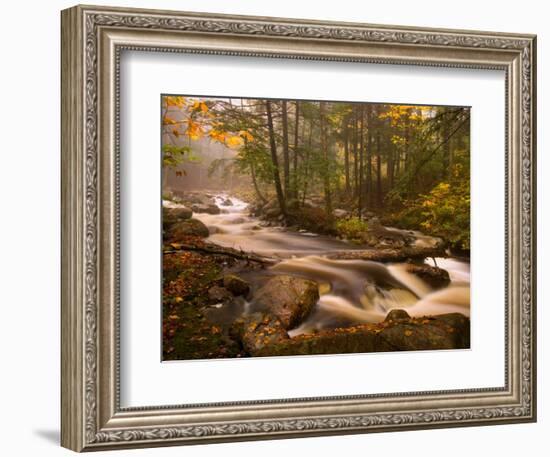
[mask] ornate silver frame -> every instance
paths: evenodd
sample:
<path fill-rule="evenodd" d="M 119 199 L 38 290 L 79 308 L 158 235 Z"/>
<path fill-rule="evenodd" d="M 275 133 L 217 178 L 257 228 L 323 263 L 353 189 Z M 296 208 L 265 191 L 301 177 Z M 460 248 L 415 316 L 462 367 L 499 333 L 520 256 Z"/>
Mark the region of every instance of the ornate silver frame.
<path fill-rule="evenodd" d="M 536 421 L 535 232 L 535 84 L 536 36 L 314 21 L 147 10 L 78 6 L 62 11 L 62 445 L 75 451 L 337 434 Z M 324 60 L 405 64 L 505 70 L 506 74 L 506 196 L 507 208 L 506 239 L 506 342 L 505 387 L 456 391 L 273 400 L 249 402 L 123 409 L 119 405 L 118 360 L 118 184 L 119 58 L 124 49 Z"/>

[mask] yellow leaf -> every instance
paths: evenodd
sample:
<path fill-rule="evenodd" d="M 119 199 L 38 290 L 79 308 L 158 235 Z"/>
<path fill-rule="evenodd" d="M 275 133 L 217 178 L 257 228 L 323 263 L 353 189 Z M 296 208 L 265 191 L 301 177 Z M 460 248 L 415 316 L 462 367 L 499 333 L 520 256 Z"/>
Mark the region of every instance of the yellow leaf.
<path fill-rule="evenodd" d="M 242 145 L 244 141 L 242 137 L 238 136 L 231 136 L 227 138 L 226 142 L 227 146 L 234 148 L 238 147 Z"/>
<path fill-rule="evenodd" d="M 187 122 L 187 128 L 186 135 L 193 140 L 197 140 L 201 138 L 204 133 L 203 129 L 202 128 L 199 123 L 194 121 L 190 118 Z"/>
<path fill-rule="evenodd" d="M 203 113 L 209 112 L 208 111 L 208 107 L 205 102 L 199 101 L 197 101 L 193 104 L 193 108 L 191 108 L 195 111 L 200 111 Z"/>
<path fill-rule="evenodd" d="M 175 299 L 176 303 L 181 303 L 183 300 L 183 298 L 179 296 L 178 295 Z"/>
<path fill-rule="evenodd" d="M 412 335 L 414 333 L 410 330 L 405 330 L 404 333 L 404 335 L 408 337 Z"/>
<path fill-rule="evenodd" d="M 248 131 L 241 130 L 239 133 L 240 136 L 245 139 L 249 142 L 251 142 L 255 139 L 254 138 Z"/>
<path fill-rule="evenodd" d="M 185 106 L 186 101 L 185 97 L 177 96 L 169 96 L 165 97 L 165 102 L 167 106 L 172 106 L 182 108 Z"/>
<path fill-rule="evenodd" d="M 163 119 L 163 125 L 172 125 L 176 124 L 176 122 L 175 120 L 170 118 L 166 116 Z"/>
<path fill-rule="evenodd" d="M 224 143 L 226 138 L 226 134 L 223 132 L 213 129 L 211 129 L 208 135 L 214 140 L 220 142 L 220 143 Z"/>

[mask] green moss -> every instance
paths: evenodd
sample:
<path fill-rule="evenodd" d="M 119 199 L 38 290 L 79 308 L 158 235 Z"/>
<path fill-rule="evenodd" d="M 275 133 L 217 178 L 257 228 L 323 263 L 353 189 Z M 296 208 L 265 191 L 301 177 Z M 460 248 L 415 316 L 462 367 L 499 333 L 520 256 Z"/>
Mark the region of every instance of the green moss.
<path fill-rule="evenodd" d="M 350 217 L 352 218 L 338 220 L 336 223 L 336 229 L 338 233 L 341 237 L 345 238 L 353 242 L 360 243 L 364 242 L 364 235 L 369 229 L 368 223 L 357 217 Z"/>
<path fill-rule="evenodd" d="M 240 355 L 240 348 L 238 344 L 223 334 L 221 329 L 207 320 L 201 310 L 211 304 L 208 297 L 208 290 L 220 276 L 223 268 L 219 257 L 210 255 L 208 256 L 193 252 L 183 252 L 179 254 L 165 255 L 163 260 L 163 360 L 178 360 L 201 359 L 225 357 L 234 357 Z"/>

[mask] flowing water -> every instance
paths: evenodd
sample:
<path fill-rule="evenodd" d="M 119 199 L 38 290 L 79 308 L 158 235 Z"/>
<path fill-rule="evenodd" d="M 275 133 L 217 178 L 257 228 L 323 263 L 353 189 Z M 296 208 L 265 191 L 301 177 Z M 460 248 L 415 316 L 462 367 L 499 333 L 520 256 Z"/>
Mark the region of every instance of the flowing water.
<path fill-rule="evenodd" d="M 448 271 L 451 279 L 450 286 L 435 291 L 418 277 L 407 272 L 404 263 L 384 264 L 370 261 L 329 259 L 325 256 L 332 251 L 354 250 L 362 248 L 344 241 L 303 231 L 299 232 L 290 231 L 282 227 L 263 227 L 259 219 L 249 215 L 246 203 L 234 197 L 220 194 L 213 198 L 222 212 L 217 215 L 194 213 L 193 217 L 202 221 L 210 230 L 209 241 L 218 245 L 281 259 L 269 272 L 275 274 L 292 274 L 317 281 L 320 285 L 320 298 L 314 311 L 301 326 L 288 332 L 292 336 L 324 328 L 352 325 L 358 323 L 383 321 L 389 310 L 397 308 L 406 309 L 411 316 L 422 316 L 456 312 L 469 316 L 470 308 L 470 263 L 461 260 L 440 258 L 427 260 L 427 264 L 436 265 Z M 410 235 L 415 235 L 416 243 L 424 245 L 433 242 L 433 238 L 411 231 Z M 178 206 L 165 200 L 165 206 Z"/>

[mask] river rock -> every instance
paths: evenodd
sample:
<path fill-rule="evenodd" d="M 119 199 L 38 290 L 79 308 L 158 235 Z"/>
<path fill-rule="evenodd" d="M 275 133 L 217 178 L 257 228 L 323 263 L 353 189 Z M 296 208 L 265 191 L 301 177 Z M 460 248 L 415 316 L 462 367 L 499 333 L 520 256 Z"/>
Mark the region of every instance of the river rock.
<path fill-rule="evenodd" d="M 220 209 L 217 205 L 213 204 L 193 204 L 191 208 L 194 212 L 199 213 L 204 213 L 216 215 L 216 214 L 220 214 Z"/>
<path fill-rule="evenodd" d="M 181 197 L 184 202 L 189 205 L 198 204 L 203 204 L 204 200 L 204 197 L 201 197 L 197 195 L 189 194 L 190 195 L 185 195 Z"/>
<path fill-rule="evenodd" d="M 450 278 L 449 273 L 445 270 L 438 267 L 434 267 L 424 264 L 420 265 L 411 263 L 406 266 L 406 271 L 417 276 L 433 288 L 438 289 L 446 287 L 450 284 Z"/>
<path fill-rule="evenodd" d="M 379 338 L 377 350 L 382 351 L 398 350 L 401 351 L 419 350 L 442 349 L 462 349 L 469 348 L 470 344 L 470 319 L 463 315 L 458 313 L 452 313 L 443 315 L 435 316 L 421 320 L 412 320 L 400 322 L 396 325 L 385 327 L 378 335 Z"/>
<path fill-rule="evenodd" d="M 405 235 L 398 231 L 389 230 L 381 225 L 377 218 L 372 218 L 368 223 L 368 231 L 363 234 L 364 243 L 370 246 L 381 249 L 388 248 L 402 248 L 409 244 L 409 241 Z"/>
<path fill-rule="evenodd" d="M 291 329 L 299 325 L 312 311 L 319 298 L 318 285 L 316 282 L 288 275 L 280 275 L 272 278 L 262 287 L 257 291 L 254 297 L 254 309 L 272 314 L 280 319 L 285 329 Z"/>
<path fill-rule="evenodd" d="M 234 295 L 237 296 L 243 295 L 243 296 L 247 295 L 250 289 L 249 283 L 236 275 L 226 275 L 223 279 L 223 286 Z"/>
<path fill-rule="evenodd" d="M 209 236 L 209 231 L 205 224 L 200 221 L 196 219 L 188 219 L 178 222 L 177 222 L 170 226 L 168 233 L 168 238 L 173 241 L 177 241 L 188 236 L 196 236 L 205 238 Z"/>
<path fill-rule="evenodd" d="M 163 225 L 168 225 L 184 220 L 190 219 L 193 213 L 191 209 L 182 206 L 175 208 L 163 208 Z"/>
<path fill-rule="evenodd" d="M 394 320 L 376 324 L 363 324 L 352 327 L 328 329 L 311 334 L 302 334 L 286 340 L 282 339 L 274 341 L 259 348 L 255 347 L 249 347 L 250 354 L 254 356 L 277 356 L 300 355 L 356 353 L 399 351 L 451 349 L 466 349 L 470 347 L 470 319 L 460 313 L 452 313 L 424 318 L 414 318 Z"/>
<path fill-rule="evenodd" d="M 405 321 L 410 319 L 410 316 L 405 310 L 401 309 L 392 309 L 387 315 L 385 319 L 385 322 L 394 322 Z"/>
<path fill-rule="evenodd" d="M 233 205 L 233 201 L 232 203 L 231 199 L 227 198 L 225 199 L 221 202 L 222 207 L 223 206 L 231 206 Z"/>
<path fill-rule="evenodd" d="M 343 209 L 334 209 L 333 212 L 333 216 L 337 218 L 346 218 L 349 216 L 349 212 Z"/>
<path fill-rule="evenodd" d="M 208 296 L 212 301 L 221 303 L 228 302 L 232 301 L 233 296 L 229 290 L 223 287 L 217 285 L 213 285 L 208 291 Z"/>
<path fill-rule="evenodd" d="M 173 200 L 174 196 L 175 196 L 174 193 L 170 190 L 165 190 L 164 192 L 163 190 L 162 196 L 163 200 Z"/>
<path fill-rule="evenodd" d="M 229 297 L 225 298 L 225 301 L 219 301 L 213 305 L 202 308 L 201 311 L 204 317 L 212 324 L 220 327 L 225 333 L 229 332 L 234 322 L 243 315 L 245 300 L 241 297 L 233 298 L 229 293 Z"/>
<path fill-rule="evenodd" d="M 231 328 L 230 333 L 231 337 L 240 342 L 244 349 L 248 354 L 255 355 L 262 351 L 263 349 L 283 342 L 289 340 L 285 327 L 279 319 L 271 314 L 261 313 L 253 313 L 236 320 Z"/>

